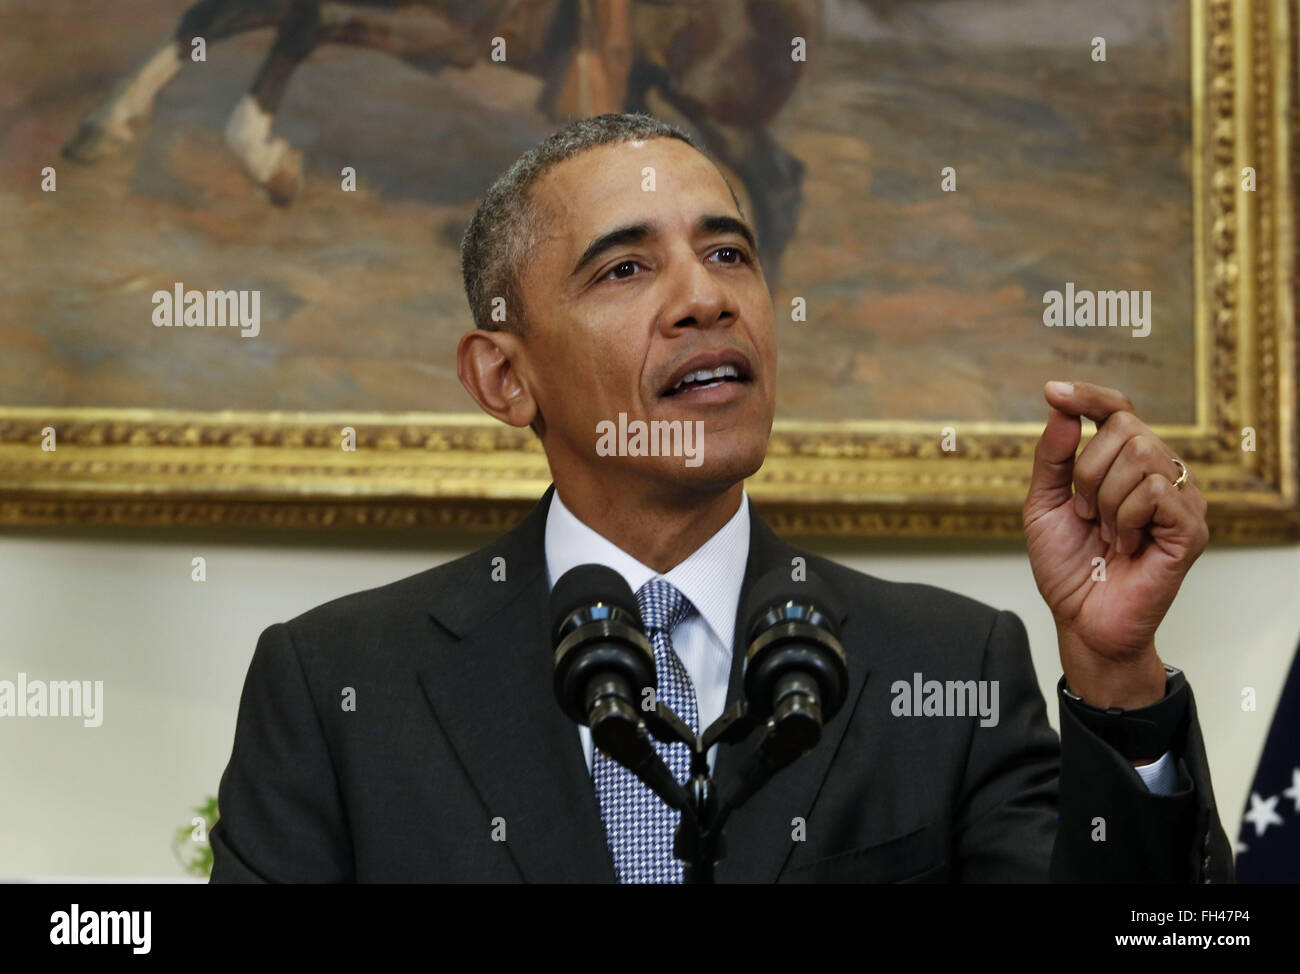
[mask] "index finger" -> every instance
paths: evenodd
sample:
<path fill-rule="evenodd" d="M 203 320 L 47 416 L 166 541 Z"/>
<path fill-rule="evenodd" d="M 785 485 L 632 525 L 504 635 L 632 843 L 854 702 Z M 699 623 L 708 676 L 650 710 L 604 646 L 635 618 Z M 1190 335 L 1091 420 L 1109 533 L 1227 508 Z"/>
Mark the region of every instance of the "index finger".
<path fill-rule="evenodd" d="M 1136 412 L 1134 404 L 1121 390 L 1085 382 L 1052 382 L 1046 383 L 1044 391 L 1045 397 L 1050 405 L 1072 416 L 1084 416 L 1100 426 L 1112 413 L 1121 411 Z"/>

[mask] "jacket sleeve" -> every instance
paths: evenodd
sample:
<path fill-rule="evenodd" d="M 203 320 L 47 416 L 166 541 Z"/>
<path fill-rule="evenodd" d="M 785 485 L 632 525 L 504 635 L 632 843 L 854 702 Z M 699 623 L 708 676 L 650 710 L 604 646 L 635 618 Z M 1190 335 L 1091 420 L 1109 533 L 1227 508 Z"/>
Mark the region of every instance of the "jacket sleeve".
<path fill-rule="evenodd" d="M 1172 794 L 1160 795 L 1148 791 L 1127 757 L 1100 736 L 1084 708 L 1065 697 L 1063 678 L 1056 693 L 1060 702 L 1062 753 L 1060 792 L 1060 825 L 1052 857 L 1052 879 L 1064 882 L 1188 883 L 1233 882 L 1232 852 L 1218 816 L 1200 727 L 1190 686 L 1180 678 L 1179 687 L 1153 706 L 1180 714 L 1167 746 L 1176 761 L 1178 784 Z"/>
<path fill-rule="evenodd" d="M 1013 612 L 997 614 L 986 641 L 981 679 L 997 682 L 1000 714 L 996 726 L 975 726 L 967 758 L 955 828 L 955 878 L 963 882 L 1014 882 L 1179 883 L 1232 881 L 1231 851 L 1216 810 L 1202 738 L 1189 685 L 1180 687 L 1187 700 L 1166 697 L 1172 707 L 1185 706 L 1185 718 L 1170 744 L 1178 769 L 1180 786 L 1171 796 L 1150 793 L 1128 759 L 1089 728 L 1059 691 L 1062 732 L 1059 739 L 1047 720 L 1045 701 L 1037 684 L 1024 625 Z"/>
<path fill-rule="evenodd" d="M 213 854 L 212 882 L 288 882 L 311 883 L 342 882 L 353 880 L 353 852 L 333 763 L 302 664 L 287 627 L 280 623 L 265 630 L 259 639 L 242 692 L 231 759 L 221 779 L 218 796 L 219 817 L 209 836 Z"/>

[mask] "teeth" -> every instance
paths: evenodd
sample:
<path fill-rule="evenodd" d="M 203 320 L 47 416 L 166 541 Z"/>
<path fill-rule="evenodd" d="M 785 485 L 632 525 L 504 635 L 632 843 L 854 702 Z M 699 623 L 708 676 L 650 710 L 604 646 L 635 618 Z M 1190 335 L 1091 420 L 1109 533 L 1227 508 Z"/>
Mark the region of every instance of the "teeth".
<path fill-rule="evenodd" d="M 716 379 L 729 378 L 739 379 L 739 372 L 733 365 L 725 364 L 711 370 L 703 369 L 692 372 L 683 377 L 675 387 L 674 392 L 686 384 L 694 382 L 705 382 Z"/>

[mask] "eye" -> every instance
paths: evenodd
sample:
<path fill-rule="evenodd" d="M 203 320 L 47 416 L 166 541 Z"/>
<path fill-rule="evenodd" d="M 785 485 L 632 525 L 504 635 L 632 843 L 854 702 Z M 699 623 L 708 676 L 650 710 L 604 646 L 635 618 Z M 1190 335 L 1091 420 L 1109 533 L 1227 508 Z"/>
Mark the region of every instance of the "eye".
<path fill-rule="evenodd" d="M 638 266 L 636 261 L 629 259 L 619 262 L 602 276 L 602 280 L 607 279 L 623 279 L 634 275 L 628 274 L 622 274 L 618 273 L 621 269 L 628 268 L 634 268 Z"/>
<path fill-rule="evenodd" d="M 723 246 L 714 252 L 714 256 L 726 253 L 734 255 L 733 259 L 725 259 L 720 262 L 729 264 L 736 263 L 745 263 L 749 261 L 747 253 L 741 248 L 734 246 Z"/>

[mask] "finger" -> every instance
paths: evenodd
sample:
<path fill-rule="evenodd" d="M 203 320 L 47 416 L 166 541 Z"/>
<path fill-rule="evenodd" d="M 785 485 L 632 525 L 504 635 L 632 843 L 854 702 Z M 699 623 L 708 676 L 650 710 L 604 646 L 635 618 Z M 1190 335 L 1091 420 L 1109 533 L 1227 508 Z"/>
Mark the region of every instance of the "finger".
<path fill-rule="evenodd" d="M 1195 481 L 1195 474 L 1189 470 L 1189 478 L 1183 489 L 1182 493 L 1188 497 L 1190 503 L 1194 510 L 1200 517 L 1205 518 L 1208 511 L 1208 503 Z"/>
<path fill-rule="evenodd" d="M 1102 536 L 1105 541 L 1116 535 L 1118 530 L 1116 515 L 1119 506 L 1146 477 L 1152 474 L 1161 474 L 1171 479 L 1178 476 L 1179 471 L 1161 441 L 1152 435 L 1138 434 L 1128 439 L 1106 473 L 1096 495 L 1098 516 L 1103 526 Z M 1079 476 L 1076 465 L 1076 485 Z"/>
<path fill-rule="evenodd" d="M 1116 513 L 1117 534 L 1116 547 L 1122 553 L 1132 553 L 1137 551 L 1147 533 L 1156 527 L 1169 529 L 1169 540 L 1182 545 L 1193 558 L 1203 551 L 1208 540 L 1208 529 L 1202 516 L 1197 513 L 1192 503 L 1162 474 L 1153 473 L 1147 476 L 1121 503 Z"/>
<path fill-rule="evenodd" d="M 1146 435 L 1154 438 L 1154 434 L 1132 412 L 1123 411 L 1112 414 L 1096 432 L 1076 461 L 1074 475 L 1074 486 L 1076 493 L 1075 509 L 1085 519 L 1098 517 L 1098 495 L 1102 482 L 1130 439 L 1138 435 Z M 1148 472 L 1159 469 L 1153 466 Z"/>
<path fill-rule="evenodd" d="M 1027 522 L 1043 512 L 1054 509 L 1067 501 L 1070 496 L 1075 453 L 1081 437 L 1081 421 L 1077 418 L 1052 408 L 1043 432 L 1035 447 L 1030 485 L 1025 504 L 1025 514 Z"/>
<path fill-rule="evenodd" d="M 1119 411 L 1136 412 L 1134 405 L 1126 395 L 1119 390 L 1084 382 L 1053 382 L 1046 383 L 1045 395 L 1050 405 L 1074 416 L 1085 416 L 1100 425 L 1112 414 Z"/>
<path fill-rule="evenodd" d="M 1208 511 L 1208 502 L 1200 490 L 1194 470 L 1189 467 L 1187 471 L 1188 478 L 1179 494 L 1197 517 L 1204 519 Z M 1182 471 L 1177 466 L 1171 463 L 1177 472 L 1171 476 L 1175 481 Z"/>

